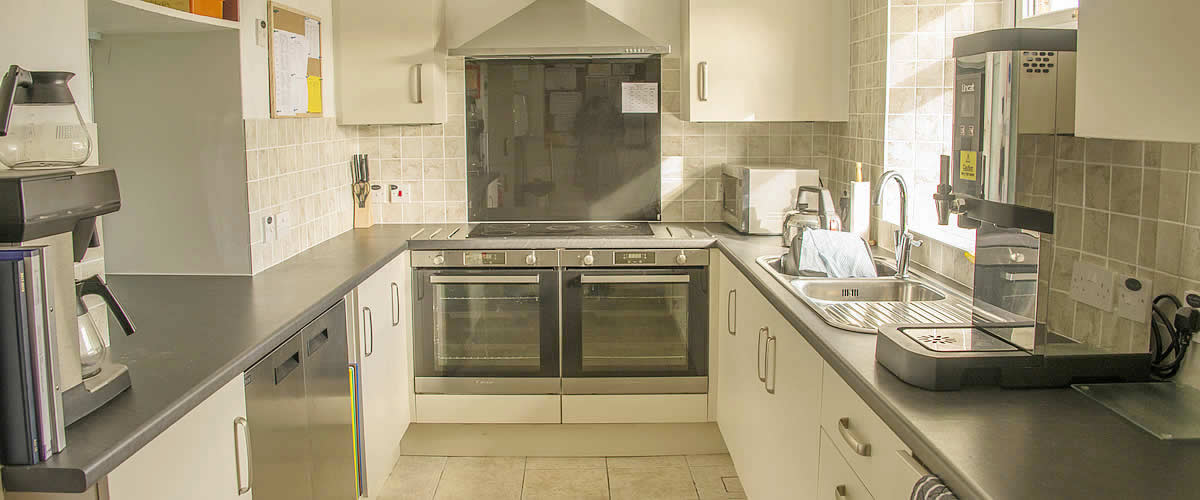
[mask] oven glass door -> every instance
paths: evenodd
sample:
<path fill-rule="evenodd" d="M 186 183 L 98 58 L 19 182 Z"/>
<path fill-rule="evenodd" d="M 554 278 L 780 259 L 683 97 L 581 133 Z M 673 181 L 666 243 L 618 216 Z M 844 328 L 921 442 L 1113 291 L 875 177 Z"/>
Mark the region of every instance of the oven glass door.
<path fill-rule="evenodd" d="M 668 269 L 569 269 L 563 272 L 564 378 L 618 378 L 703 377 L 707 375 L 708 330 L 707 297 L 707 271 L 703 268 L 672 268 Z"/>
<path fill-rule="evenodd" d="M 557 273 L 553 270 L 447 269 L 419 269 L 414 274 L 418 289 L 415 304 L 414 365 L 416 377 L 559 377 L 559 369 Z"/>

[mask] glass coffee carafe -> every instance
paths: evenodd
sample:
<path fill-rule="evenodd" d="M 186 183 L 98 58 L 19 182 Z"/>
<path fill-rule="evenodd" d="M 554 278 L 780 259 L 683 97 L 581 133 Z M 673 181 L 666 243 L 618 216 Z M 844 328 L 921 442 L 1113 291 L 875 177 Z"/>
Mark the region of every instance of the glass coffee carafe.
<path fill-rule="evenodd" d="M 4 76 L 0 92 L 0 163 L 14 169 L 64 168 L 78 166 L 88 159 L 91 148 L 91 140 L 86 126 L 68 86 L 68 82 L 75 74 L 68 72 L 46 71 L 27 71 L 13 64 Z"/>
<path fill-rule="evenodd" d="M 97 274 L 90 277 L 76 282 L 77 302 L 77 322 L 79 338 L 81 371 L 84 379 L 92 377 L 100 373 L 108 354 L 108 349 L 103 341 L 97 326 L 89 314 L 82 297 L 89 295 L 96 295 L 103 298 L 109 309 L 127 335 L 133 334 L 135 329 L 133 324 L 108 286 Z"/>

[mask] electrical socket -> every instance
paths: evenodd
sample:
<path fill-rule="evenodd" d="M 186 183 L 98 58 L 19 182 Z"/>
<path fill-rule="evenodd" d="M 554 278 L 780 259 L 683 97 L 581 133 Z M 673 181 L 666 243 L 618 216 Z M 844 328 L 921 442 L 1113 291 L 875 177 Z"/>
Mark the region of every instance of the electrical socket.
<path fill-rule="evenodd" d="M 266 242 L 274 241 L 278 240 L 277 221 L 275 215 L 267 215 L 262 217 L 263 233 L 263 240 Z"/>
<path fill-rule="evenodd" d="M 276 214 L 278 236 L 281 238 L 286 238 L 290 234 L 290 230 L 292 226 L 291 222 L 290 213 L 287 211 L 283 211 Z"/>
<path fill-rule="evenodd" d="M 407 188 L 396 184 L 387 184 L 387 203 L 396 203 L 401 202 L 405 192 L 407 191 Z"/>
<path fill-rule="evenodd" d="M 1077 260 L 1074 265 L 1072 276 L 1071 297 L 1076 300 L 1092 306 L 1106 312 L 1113 312 L 1113 305 L 1114 273 L 1103 267 Z"/>
<path fill-rule="evenodd" d="M 1151 296 L 1154 283 L 1150 280 L 1142 279 L 1126 275 L 1117 275 L 1117 316 L 1144 324 L 1148 323 L 1151 310 Z"/>

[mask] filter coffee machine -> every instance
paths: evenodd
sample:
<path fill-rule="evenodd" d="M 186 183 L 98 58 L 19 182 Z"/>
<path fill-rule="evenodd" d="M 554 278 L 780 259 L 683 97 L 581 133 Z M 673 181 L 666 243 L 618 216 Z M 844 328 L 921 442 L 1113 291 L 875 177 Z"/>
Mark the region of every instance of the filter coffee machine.
<path fill-rule="evenodd" d="M 955 72 L 953 154 L 941 157 L 939 188 L 934 196 L 940 225 L 949 225 L 953 214 L 959 227 L 976 230 L 972 323 L 881 327 L 876 352 L 877 361 L 907 383 L 931 390 L 954 390 L 965 384 L 993 384 L 1008 387 L 1051 387 L 1086 381 L 1148 381 L 1150 360 L 1149 351 L 1131 352 L 1091 345 L 1049 332 L 1037 313 L 1039 288 L 1045 287 L 1041 243 L 1043 234 L 1054 234 L 1054 157 L 1043 158 L 1027 151 L 1039 142 L 1054 144 L 1055 136 L 1074 133 L 1075 56 L 1077 43 L 1076 30 L 1012 28 L 982 32 L 954 39 Z"/>
<path fill-rule="evenodd" d="M 131 386 L 128 368 L 108 360 L 102 347 L 95 353 L 96 346 L 88 346 L 87 356 L 82 355 L 78 313 L 82 310 L 86 320 L 86 309 L 79 298 L 83 294 L 98 294 L 104 297 L 126 334 L 133 333 L 133 324 L 121 309 L 119 303 L 99 278 L 95 277 L 76 282 L 74 278 L 74 264 L 82 260 L 88 248 L 99 244 L 95 223 L 99 216 L 117 211 L 121 205 L 116 173 L 111 167 L 80 167 L 68 169 L 38 170 L 0 170 L 0 250 L 26 249 L 35 250 L 45 277 L 39 298 L 45 305 L 47 345 L 55 345 L 45 353 L 52 372 L 44 375 L 53 379 L 42 398 L 61 409 L 46 432 L 62 437 L 65 427 L 98 408 Z M 30 335 L 17 329 L 6 329 L 1 333 L 7 336 Z M 53 451 L 62 451 L 63 442 Z"/>

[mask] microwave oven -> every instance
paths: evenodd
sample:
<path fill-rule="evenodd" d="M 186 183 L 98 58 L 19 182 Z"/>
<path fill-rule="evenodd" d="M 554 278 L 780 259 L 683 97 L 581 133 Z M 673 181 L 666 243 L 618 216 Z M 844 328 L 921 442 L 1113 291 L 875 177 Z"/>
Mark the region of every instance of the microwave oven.
<path fill-rule="evenodd" d="M 722 212 L 723 220 L 736 230 L 744 234 L 773 235 L 782 234 L 782 225 L 785 214 L 796 206 L 799 186 L 820 186 L 819 171 L 786 164 L 775 165 L 731 164 L 723 167 L 722 174 L 723 207 Z M 813 193 L 803 193 L 803 197 L 814 197 L 810 200 L 802 198 L 801 202 L 817 204 Z"/>

